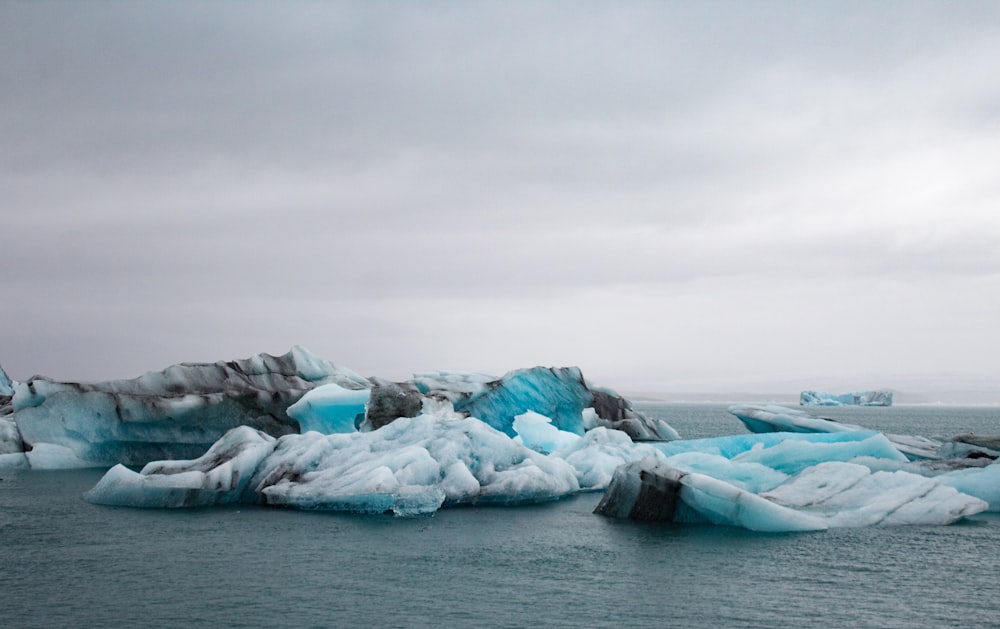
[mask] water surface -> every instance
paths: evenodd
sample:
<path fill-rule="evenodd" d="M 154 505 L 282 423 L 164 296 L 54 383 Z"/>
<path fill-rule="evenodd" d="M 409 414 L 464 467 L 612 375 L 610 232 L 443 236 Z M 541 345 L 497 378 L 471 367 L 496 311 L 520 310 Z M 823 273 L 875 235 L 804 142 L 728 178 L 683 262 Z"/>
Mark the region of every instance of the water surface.
<path fill-rule="evenodd" d="M 662 525 L 613 520 L 590 513 L 601 496 L 590 494 L 555 503 L 515 508 L 460 508 L 417 519 L 344 515 L 249 507 L 184 510 L 146 510 L 92 506 L 79 497 L 99 479 L 101 471 L 51 472 L 0 471 L 0 627 L 420 627 L 631 626 L 722 627 L 885 627 L 1000 626 L 1000 587 L 995 583 L 1000 561 L 1000 517 L 981 514 L 962 524 L 945 527 L 877 527 L 804 534 L 767 535 L 723 527 Z M 832 409 L 841 419 L 894 431 L 928 435 L 961 432 L 1000 432 L 1000 408 L 892 407 L 888 409 Z M 642 404 L 642 409 L 664 415 L 684 436 L 698 437 L 745 432 L 723 405 Z"/>

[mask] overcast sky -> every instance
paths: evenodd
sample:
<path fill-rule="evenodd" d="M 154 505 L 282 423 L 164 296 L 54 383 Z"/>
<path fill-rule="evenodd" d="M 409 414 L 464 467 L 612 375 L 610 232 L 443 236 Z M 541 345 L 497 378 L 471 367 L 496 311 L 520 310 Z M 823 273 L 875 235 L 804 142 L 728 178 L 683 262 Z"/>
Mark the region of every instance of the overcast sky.
<path fill-rule="evenodd" d="M 495 373 L 535 365 L 579 365 L 591 381 L 625 390 L 767 390 L 790 385 L 899 386 L 939 378 L 1000 385 L 1000 4 L 993 2 L 290 2 L 0 2 L 0 364 L 16 379 L 39 373 L 67 380 L 130 377 L 180 361 L 211 361 L 287 351 L 295 343 L 362 373 L 400 379 L 420 370 L 457 369 Z"/>

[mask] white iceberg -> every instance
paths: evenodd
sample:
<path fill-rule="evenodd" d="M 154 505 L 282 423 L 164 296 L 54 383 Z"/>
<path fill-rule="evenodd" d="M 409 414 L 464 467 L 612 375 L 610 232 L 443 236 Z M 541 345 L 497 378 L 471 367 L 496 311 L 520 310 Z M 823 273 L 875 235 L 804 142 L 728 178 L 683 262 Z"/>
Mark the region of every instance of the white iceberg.
<path fill-rule="evenodd" d="M 540 455 L 474 418 L 451 419 L 422 415 L 415 418 L 402 418 L 375 431 L 324 435 L 313 432 L 274 439 L 258 431 L 240 427 L 230 432 L 203 456 L 193 460 L 150 463 L 137 473 L 116 465 L 85 497 L 96 504 L 150 507 L 180 507 L 245 502 L 308 509 L 405 515 L 431 514 L 440 507 L 463 504 L 511 504 L 555 500 L 580 491 L 574 468 L 561 458 Z"/>

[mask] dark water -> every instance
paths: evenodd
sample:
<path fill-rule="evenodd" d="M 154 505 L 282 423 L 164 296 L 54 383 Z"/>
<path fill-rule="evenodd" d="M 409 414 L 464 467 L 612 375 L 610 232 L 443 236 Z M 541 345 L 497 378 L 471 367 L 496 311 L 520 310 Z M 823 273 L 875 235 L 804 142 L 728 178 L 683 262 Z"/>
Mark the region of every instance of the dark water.
<path fill-rule="evenodd" d="M 590 514 L 600 496 L 592 494 L 557 503 L 519 508 L 470 508 L 445 510 L 430 518 L 402 519 L 310 513 L 249 507 L 177 511 L 121 509 L 88 505 L 78 497 L 98 480 L 100 472 L 0 472 L 0 627 L 433 627 L 617 626 L 732 627 L 1000 627 L 1000 517 L 983 515 L 956 526 L 847 529 L 808 534 L 766 535 L 721 527 L 682 527 L 617 521 Z M 830 409 L 843 419 L 891 431 L 930 435 L 957 432 L 1000 433 L 1000 408 L 894 407 L 890 409 Z M 643 409 L 666 417 L 686 437 L 743 432 L 742 426 L 719 405 L 643 405 Z"/>

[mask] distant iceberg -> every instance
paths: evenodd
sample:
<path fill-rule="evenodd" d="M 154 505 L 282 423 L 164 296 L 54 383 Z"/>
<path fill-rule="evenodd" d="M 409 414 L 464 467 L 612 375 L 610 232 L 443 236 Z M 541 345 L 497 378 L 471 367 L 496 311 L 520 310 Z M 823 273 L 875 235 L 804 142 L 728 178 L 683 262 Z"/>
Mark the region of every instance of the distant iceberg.
<path fill-rule="evenodd" d="M 893 392 L 888 390 L 876 390 L 836 394 L 811 390 L 805 390 L 800 393 L 800 405 L 805 406 L 891 406 L 893 401 Z"/>

